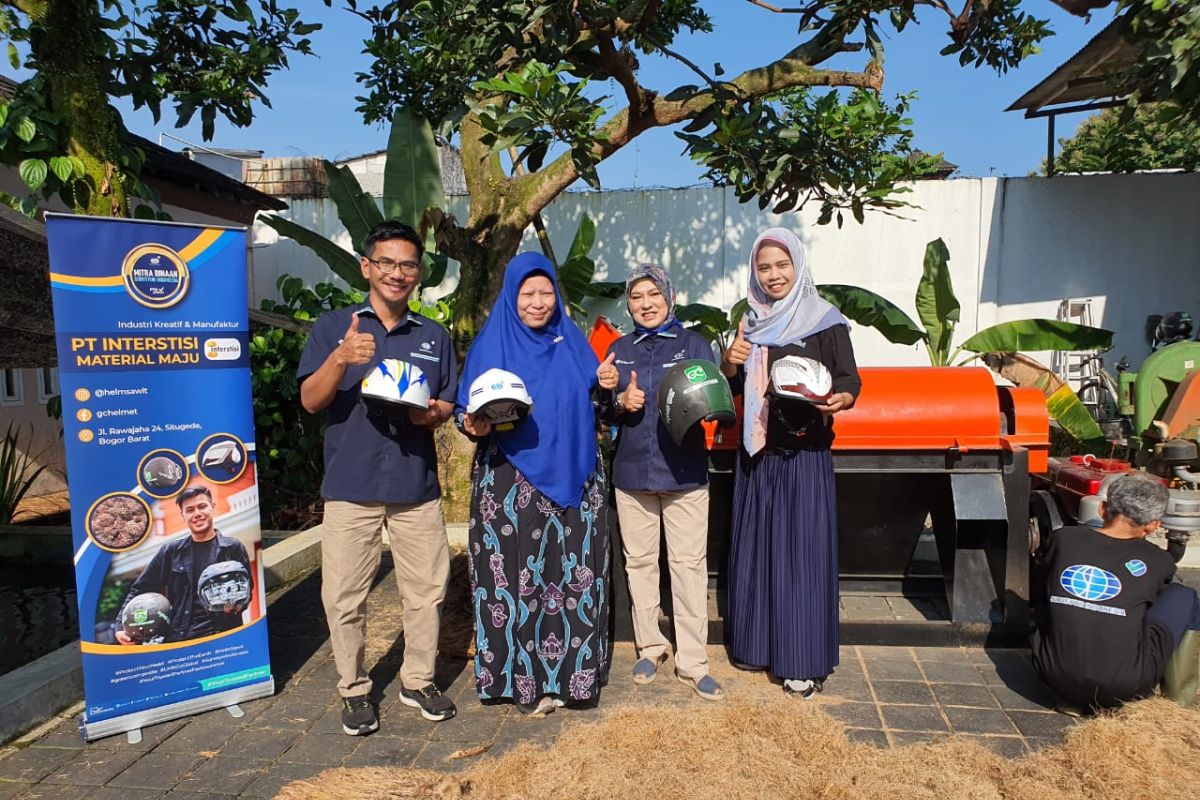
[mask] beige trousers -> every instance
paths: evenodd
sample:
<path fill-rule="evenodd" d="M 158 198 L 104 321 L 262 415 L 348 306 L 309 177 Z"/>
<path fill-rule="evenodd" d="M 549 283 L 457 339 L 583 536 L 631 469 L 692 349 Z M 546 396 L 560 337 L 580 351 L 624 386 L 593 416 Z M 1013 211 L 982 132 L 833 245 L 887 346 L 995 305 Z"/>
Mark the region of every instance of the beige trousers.
<path fill-rule="evenodd" d="M 616 501 L 633 611 L 634 634 L 639 658 L 658 659 L 671 645 L 659 627 L 660 605 L 660 519 L 665 527 L 676 639 L 676 668 L 680 675 L 697 679 L 708 673 L 706 646 L 708 630 L 708 580 L 706 558 L 709 495 L 707 486 L 685 492 L 643 492 L 616 489 Z"/>
<path fill-rule="evenodd" d="M 412 505 L 326 501 L 322 539 L 322 594 L 336 666 L 339 674 L 338 691 L 344 698 L 368 694 L 373 687 L 364 665 L 367 596 L 381 561 L 381 529 L 386 523 L 395 570 L 395 575 L 402 603 L 405 646 L 400 676 L 403 687 L 414 689 L 432 682 L 437 651 L 441 611 L 449 576 L 449 549 L 440 498 Z"/>

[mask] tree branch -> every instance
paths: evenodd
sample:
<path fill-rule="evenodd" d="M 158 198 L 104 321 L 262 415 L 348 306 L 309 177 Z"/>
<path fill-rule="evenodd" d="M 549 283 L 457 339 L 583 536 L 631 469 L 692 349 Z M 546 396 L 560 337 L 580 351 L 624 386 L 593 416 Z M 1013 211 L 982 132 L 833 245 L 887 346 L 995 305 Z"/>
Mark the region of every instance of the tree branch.
<path fill-rule="evenodd" d="M 656 45 L 658 51 L 665 55 L 675 59 L 679 61 L 688 67 L 711 86 L 715 89 L 718 85 L 716 81 L 695 64 L 680 54 L 660 45 Z"/>
<path fill-rule="evenodd" d="M 821 70 L 786 56 L 770 64 L 747 71 L 720 87 L 730 91 L 742 101 L 776 94 L 790 88 L 802 86 L 843 86 L 881 91 L 884 71 L 875 63 L 862 72 Z M 646 130 L 656 127 L 668 127 L 696 116 L 718 101 L 714 90 L 704 90 L 687 97 L 671 100 L 655 94 L 646 114 L 632 117 L 629 108 L 622 109 L 599 129 L 604 138 L 593 145 L 593 153 L 599 161 L 609 157 Z M 570 153 L 565 153 L 543 169 L 512 181 L 514 193 L 527 198 L 526 211 L 532 216 L 578 179 L 579 175 Z"/>
<path fill-rule="evenodd" d="M 614 45 L 611 37 L 600 35 L 597 40 L 600 62 L 605 69 L 624 89 L 630 108 L 635 110 L 636 115 L 642 113 L 644 107 L 643 92 L 632 69 Z"/>
<path fill-rule="evenodd" d="M 746 0 L 754 5 L 775 13 L 804 13 L 806 9 L 798 8 L 783 8 L 777 7 L 761 0 Z"/>

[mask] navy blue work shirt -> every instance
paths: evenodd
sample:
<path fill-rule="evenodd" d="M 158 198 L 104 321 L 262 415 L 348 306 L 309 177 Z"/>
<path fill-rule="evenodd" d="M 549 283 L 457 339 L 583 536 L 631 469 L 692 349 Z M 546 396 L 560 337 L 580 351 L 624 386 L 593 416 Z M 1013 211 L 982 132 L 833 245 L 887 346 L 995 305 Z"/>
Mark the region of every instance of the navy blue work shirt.
<path fill-rule="evenodd" d="M 711 346 L 699 333 L 675 327 L 660 334 L 634 332 L 623 336 L 611 345 L 608 352 L 616 355 L 615 364 L 619 373 L 618 387 L 612 393 L 611 410 L 605 416 L 619 426 L 612 470 L 612 485 L 628 491 L 687 491 L 707 484 L 707 457 L 702 429 L 698 424 L 688 431 L 681 446 L 677 446 L 660 420 L 657 399 L 658 384 L 668 370 L 678 362 L 689 358 L 714 362 Z M 633 371 L 637 371 L 638 385 L 647 395 L 643 410 L 632 414 L 615 410 L 615 396 L 626 389 Z"/>
<path fill-rule="evenodd" d="M 419 367 L 427 378 L 432 398 L 454 402 L 456 391 L 456 359 L 450 336 L 440 324 L 410 311 L 392 330 L 387 330 L 370 304 L 327 312 L 315 322 L 297 370 L 298 383 L 317 371 L 341 342 L 355 312 L 359 317 L 358 331 L 372 334 L 376 341 L 375 355 L 368 364 L 347 366 L 337 392 L 326 412 L 322 496 L 328 500 L 414 504 L 430 501 L 440 496 L 433 431 L 412 424 L 406 415 L 386 415 L 380 412 L 370 413 L 360 397 L 361 380 L 383 359 L 399 359 Z"/>

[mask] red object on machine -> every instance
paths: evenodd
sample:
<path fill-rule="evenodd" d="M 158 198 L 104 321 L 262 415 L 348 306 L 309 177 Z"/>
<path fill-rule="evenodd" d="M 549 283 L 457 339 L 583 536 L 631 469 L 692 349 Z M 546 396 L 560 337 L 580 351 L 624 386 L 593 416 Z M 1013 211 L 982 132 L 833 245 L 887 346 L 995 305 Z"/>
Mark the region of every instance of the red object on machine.
<path fill-rule="evenodd" d="M 856 451 L 1007 450 L 1022 446 L 1028 451 L 1030 473 L 1045 473 L 1049 448 L 1049 421 L 1043 394 L 1035 388 L 997 387 L 989 370 L 982 367 L 862 367 L 859 371 L 864 385 L 854 409 L 836 414 L 834 450 Z M 739 446 L 742 426 L 742 397 L 734 398 L 737 423 L 721 429 L 714 423 L 702 423 L 709 450 L 733 450 Z M 593 327 L 590 342 L 599 359 L 603 359 L 609 347 L 621 334 L 601 315 Z"/>
<path fill-rule="evenodd" d="M 864 385 L 854 409 L 837 414 L 835 421 L 834 450 L 888 450 L 1001 449 L 1002 426 L 996 387 L 988 370 L 981 367 L 866 367 L 859 370 Z"/>
<path fill-rule="evenodd" d="M 1030 473 L 1046 472 L 1049 446 L 1049 420 L 1042 391 L 1033 388 L 997 387 L 985 367 L 916 367 L 908 368 L 864 367 L 859 370 L 864 385 L 854 409 L 836 415 L 833 450 L 909 451 L 950 450 L 1011 450 L 1014 446 L 1027 448 Z M 742 397 L 734 397 L 738 423 L 717 431 L 715 425 L 705 427 L 710 450 L 733 450 L 740 444 Z"/>
<path fill-rule="evenodd" d="M 594 323 L 589 338 L 589 343 L 598 360 L 603 361 L 610 346 L 620 338 L 621 334 L 608 320 L 605 316 L 599 314 Z"/>

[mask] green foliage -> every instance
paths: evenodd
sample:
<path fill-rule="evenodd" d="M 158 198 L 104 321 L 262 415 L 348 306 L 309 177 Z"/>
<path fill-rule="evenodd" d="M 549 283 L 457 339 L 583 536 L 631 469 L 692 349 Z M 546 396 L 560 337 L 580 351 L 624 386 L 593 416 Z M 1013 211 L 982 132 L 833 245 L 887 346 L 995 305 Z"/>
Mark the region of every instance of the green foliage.
<path fill-rule="evenodd" d="M 1132 93 L 1130 107 L 1135 108 L 1142 103 L 1171 101 L 1174 105 L 1171 113 L 1194 120 L 1200 119 L 1200 5 L 1192 0 L 1120 0 L 1117 5 L 1118 12 L 1125 12 L 1131 38 L 1140 50 L 1139 56 L 1119 82 L 1119 89 Z"/>
<path fill-rule="evenodd" d="M 1200 120 L 1181 115 L 1179 106 L 1172 104 L 1139 105 L 1135 111 L 1108 109 L 1084 121 L 1073 137 L 1059 140 L 1061 150 L 1055 161 L 1055 173 L 1122 172 L 1162 169 L 1180 169 L 1191 171 L 1200 168 Z"/>
<path fill-rule="evenodd" d="M 1112 346 L 1112 332 L 1105 330 L 1062 321 L 1041 319 L 1026 319 L 995 324 L 978 332 L 962 343 L 959 349 L 980 354 L 1012 352 L 1107 350 Z"/>
<path fill-rule="evenodd" d="M 736 323 L 731 327 L 730 317 L 721 309 L 701 303 L 690 303 L 675 307 L 675 316 L 681 323 L 705 337 L 710 343 L 715 342 L 719 343 L 723 348 L 730 329 L 736 327 Z"/>
<path fill-rule="evenodd" d="M 122 607 L 132 581 L 127 579 L 125 580 L 115 580 L 107 581 L 103 584 L 97 604 L 96 614 L 97 620 L 108 620 L 115 619 Z"/>
<path fill-rule="evenodd" d="M 624 282 L 593 282 L 595 263 L 589 254 L 595 242 L 595 224 L 588 215 L 584 214 L 581 219 L 566 259 L 558 269 L 558 282 L 573 318 L 581 327 L 586 328 L 588 317 L 584 304 L 594 298 L 618 298 L 624 295 Z"/>
<path fill-rule="evenodd" d="M 517 163 L 526 162 L 531 172 L 540 169 L 552 144 L 558 141 L 567 145 L 580 176 L 597 190 L 600 182 L 594 168 L 600 159 L 592 145 L 607 140 L 607 133 L 597 126 L 605 112 L 603 103 L 607 98 L 590 99 L 583 93 L 588 85 L 587 78 L 570 81 L 571 65 L 566 63 L 553 68 L 535 61 L 525 64 L 520 72 L 510 72 L 475 84 L 473 88 L 482 96 L 509 98 L 506 103 L 468 101 L 486 132 L 482 142 L 497 151 L 516 146 L 519 152 Z"/>
<path fill-rule="evenodd" d="M 110 98 L 128 98 L 135 109 L 148 108 L 157 123 L 165 104 L 175 109 L 177 126 L 184 126 L 199 112 L 204 139 L 211 139 L 218 115 L 243 128 L 251 123 L 256 102 L 270 106 L 263 89 L 270 75 L 287 67 L 289 53 L 311 53 L 309 35 L 321 27 L 301 21 L 299 12 L 270 0 L 58 0 L 54 2 L 8 2 L 0 10 L 0 37 L 6 39 L 10 65 L 34 71 L 34 76 L 21 84 L 11 102 L 0 105 L 0 163 L 17 167 L 30 196 L 3 198 L 6 203 L 32 214 L 38 192 L 44 199 L 57 195 L 77 210 L 124 214 L 132 212 L 124 200 L 130 194 L 160 210 L 158 196 L 138 179 L 144 156 L 126 144 L 127 134 Z M 112 196 L 112 205 L 96 205 L 99 196 Z M 143 211 L 141 217 L 159 216 L 155 211 Z"/>
<path fill-rule="evenodd" d="M 944 241 L 938 239 L 928 243 L 925 252 L 923 273 L 918 285 L 915 302 L 923 329 L 893 304 L 868 290 L 850 286 L 828 285 L 817 287 L 822 296 L 855 322 L 873 327 L 891 342 L 909 345 L 924 340 L 932 366 L 949 366 L 964 350 L 976 354 L 959 363 L 964 364 L 988 353 L 1057 350 L 1069 351 L 1102 350 L 1111 347 L 1112 333 L 1107 330 L 1058 321 L 1033 319 L 1004 322 L 983 329 L 952 350 L 952 342 L 955 326 L 960 320 L 960 305 L 953 291 L 949 268 L 949 253 Z M 1047 397 L 1048 412 L 1064 429 L 1081 442 L 1089 442 L 1100 432 L 1095 422 L 1068 386 Z"/>
<path fill-rule="evenodd" d="M 650 4 L 593 0 L 567 4 L 553 0 L 397 0 L 374 5 L 357 12 L 372 25 L 372 34 L 365 44 L 365 53 L 374 60 L 368 70 L 357 77 L 367 91 L 359 109 L 368 123 L 390 120 L 398 108 L 412 108 L 437 126 L 444 122 L 447 126 L 441 133 L 456 128 L 466 110 L 468 100 L 476 98 L 475 84 L 522 71 L 526 64 L 566 65 L 569 58 L 575 78 L 607 77 L 588 53 L 594 52 L 597 37 L 583 32 L 584 27 L 599 34 L 607 27 L 622 27 L 621 45 L 648 53 L 669 45 L 680 32 L 709 32 L 713 26 L 697 0 L 667 0 Z"/>
<path fill-rule="evenodd" d="M 444 201 L 437 150 L 429 123 L 405 111 L 397 112 L 391 131 L 385 168 L 383 207 L 399 215 L 394 217 L 419 229 L 427 211 L 440 208 Z M 326 160 L 324 166 L 339 219 L 350 234 L 354 251 L 363 254 L 363 243 L 372 228 L 384 221 L 385 217 L 374 198 L 365 192 L 348 166 L 338 166 Z M 363 277 L 359 258 L 319 234 L 276 214 L 263 214 L 260 219 L 281 234 L 312 251 L 326 263 L 332 271 L 352 288 L 365 292 L 368 288 L 367 280 Z M 439 286 L 444 279 L 448 264 L 447 256 L 431 250 L 427 242 L 420 290 Z M 410 301 L 410 308 L 443 323 L 450 319 L 441 317 L 452 307 L 445 301 L 423 306 L 419 296 Z"/>
<path fill-rule="evenodd" d="M 32 428 L 22 442 L 21 432 L 14 423 L 10 423 L 3 438 L 0 442 L 0 525 L 7 525 L 11 523 L 17 507 L 33 483 L 45 468 L 45 465 L 35 467 L 35 462 L 27 450 L 32 442 Z"/>
<path fill-rule="evenodd" d="M 937 367 L 947 365 L 951 359 L 950 349 L 955 326 L 960 318 L 960 305 L 953 291 L 949 263 L 949 251 L 940 238 L 927 244 L 924 259 L 923 273 L 917 287 L 915 303 L 919 318 L 926 332 L 926 344 L 932 364 Z"/>
<path fill-rule="evenodd" d="M 250 339 L 252 390 L 257 443 L 256 456 L 264 515 L 274 528 L 290 525 L 284 514 L 314 505 L 319 498 L 323 469 L 323 417 L 306 413 L 301 405 L 296 374 L 307 338 L 306 334 L 275 327 L 255 328 Z M 263 310 L 311 323 L 325 311 L 362 303 L 363 295 L 356 290 L 347 291 L 327 282 L 308 289 L 298 277 L 282 276 L 276 283 L 284 302 L 263 301 Z"/>
<path fill-rule="evenodd" d="M 845 285 L 828 284 L 817 286 L 819 294 L 843 313 L 850 321 L 879 330 L 889 341 L 909 345 L 925 340 L 927 335 L 916 323 L 895 305 L 873 292 L 857 287 Z"/>
<path fill-rule="evenodd" d="M 840 228 L 847 210 L 861 223 L 866 209 L 892 210 L 907 205 L 898 197 L 912 190 L 897 183 L 931 174 L 937 157 L 913 158 L 911 119 L 906 116 L 914 95 L 900 95 L 892 106 L 872 92 L 854 89 L 842 103 L 843 94 L 837 90 L 820 93 L 801 87 L 774 98 L 760 98 L 722 109 L 715 105 L 678 133 L 691 157 L 708 168 L 707 178 L 731 185 L 741 203 L 756 199 L 760 209 L 770 206 L 775 213 L 792 210 L 814 199 L 821 203 L 820 225 L 836 219 Z"/>
<path fill-rule="evenodd" d="M 437 145 L 429 123 L 409 109 L 402 109 L 394 117 L 389 138 L 388 157 L 385 165 L 383 197 L 385 217 L 403 220 L 419 229 L 426 211 L 431 208 L 441 209 L 445 204 Z M 426 241 L 426 250 L 435 250 L 435 244 L 430 236 Z"/>
<path fill-rule="evenodd" d="M 959 65 L 989 66 L 1002 73 L 1020 64 L 1026 57 L 1041 52 L 1038 43 L 1052 35 L 1047 22 L 1021 11 L 1022 0 L 993 0 L 983 3 L 968 3 L 960 18 L 952 23 L 951 32 L 952 43 L 941 50 L 941 55 L 958 55 Z M 911 0 L 906 5 L 911 9 L 914 4 Z"/>
<path fill-rule="evenodd" d="M 362 276 L 360 260 L 333 242 L 307 228 L 276 214 L 264 214 L 259 216 L 260 221 L 277 231 L 280 235 L 291 239 L 312 251 L 321 258 L 332 271 L 352 288 L 364 291 L 368 288 L 367 280 Z"/>

